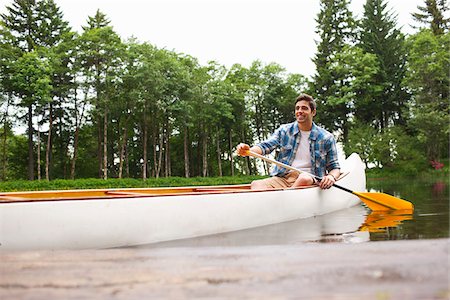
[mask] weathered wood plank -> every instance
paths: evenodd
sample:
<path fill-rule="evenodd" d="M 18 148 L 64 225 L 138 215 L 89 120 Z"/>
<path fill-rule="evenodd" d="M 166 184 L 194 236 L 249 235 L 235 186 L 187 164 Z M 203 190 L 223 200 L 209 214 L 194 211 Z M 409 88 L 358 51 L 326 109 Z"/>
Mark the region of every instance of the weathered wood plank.
<path fill-rule="evenodd" d="M 448 255 L 449 239 L 431 240 L 371 242 L 360 244 L 306 244 L 282 246 L 175 248 L 137 248 L 81 251 L 9 252 L 2 252 L 0 263 L 0 296 L 1 300 L 32 299 L 169 299 L 332 299 L 446 299 L 450 296 L 448 281 Z"/>

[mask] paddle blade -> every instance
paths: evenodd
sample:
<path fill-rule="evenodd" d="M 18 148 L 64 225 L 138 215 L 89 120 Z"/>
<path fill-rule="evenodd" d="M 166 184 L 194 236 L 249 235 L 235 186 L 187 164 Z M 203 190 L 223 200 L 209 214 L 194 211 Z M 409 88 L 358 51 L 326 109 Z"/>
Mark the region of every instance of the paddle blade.
<path fill-rule="evenodd" d="M 413 210 L 414 208 L 413 204 L 410 202 L 393 196 L 388 194 L 383 193 L 367 192 L 352 192 L 356 195 L 373 211 L 377 211 L 400 210 Z"/>

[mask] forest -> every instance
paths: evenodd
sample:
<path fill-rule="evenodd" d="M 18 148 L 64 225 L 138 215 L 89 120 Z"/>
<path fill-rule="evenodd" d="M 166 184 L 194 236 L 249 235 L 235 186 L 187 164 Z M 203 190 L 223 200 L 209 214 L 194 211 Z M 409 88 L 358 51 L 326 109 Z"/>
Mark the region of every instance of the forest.
<path fill-rule="evenodd" d="M 450 36 L 449 31 L 448 4 L 446 0 L 427 0 L 410 15 L 416 27 L 413 34 L 404 34 L 398 26 L 395 11 L 389 10 L 389 2 L 384 0 L 366 0 L 362 17 L 357 20 L 349 9 L 349 0 L 320 0 L 320 11 L 316 17 L 317 51 L 313 59 L 317 71 L 311 79 L 301 74 L 292 74 L 276 63 L 267 64 L 257 59 L 248 67 L 237 64 L 227 68 L 214 61 L 202 66 L 195 57 L 165 49 L 134 38 L 124 38 L 118 35 L 107 15 L 98 10 L 94 16 L 88 16 L 81 32 L 74 32 L 53 0 L 14 0 L 0 19 L 0 180 L 42 180 L 88 178 L 109 178 L 214 177 L 258 174 L 261 170 L 253 159 L 236 158 L 233 154 L 238 142 L 253 144 L 265 139 L 281 124 L 294 121 L 294 102 L 299 93 L 308 93 L 316 99 L 318 106 L 315 122 L 334 133 L 346 154 L 358 152 L 368 167 L 416 174 L 425 170 L 448 168 L 450 123 L 449 96 Z M 26 128 L 23 134 L 16 131 L 19 127 Z"/>

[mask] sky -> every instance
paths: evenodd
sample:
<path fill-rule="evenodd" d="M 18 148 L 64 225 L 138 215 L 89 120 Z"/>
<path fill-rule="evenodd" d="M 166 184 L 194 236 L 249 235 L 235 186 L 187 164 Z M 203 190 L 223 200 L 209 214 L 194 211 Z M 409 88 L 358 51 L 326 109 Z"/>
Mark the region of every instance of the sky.
<path fill-rule="evenodd" d="M 235 63 L 239 63 L 248 68 L 254 60 L 259 60 L 266 64 L 273 62 L 280 64 L 290 73 L 298 73 L 309 77 L 314 75 L 315 67 L 312 61 L 316 51 L 316 41 L 320 40 L 316 32 L 316 17 L 320 10 L 319 0 L 145 0 L 54 0 L 62 11 L 65 19 L 75 31 L 82 33 L 81 26 L 87 24 L 88 16 L 94 16 L 97 9 L 106 14 L 114 29 L 123 39 L 135 37 L 142 42 L 148 42 L 158 47 L 193 56 L 204 66 L 211 59 L 229 68 Z M 397 16 L 398 24 L 404 33 L 413 33 L 411 12 L 417 12 L 417 5 L 423 6 L 426 0 L 387 0 L 388 6 Z M 362 16 L 364 0 L 351 0 L 350 9 L 356 17 Z M 6 12 L 5 6 L 11 6 L 13 0 L 0 0 L 0 13 Z"/>

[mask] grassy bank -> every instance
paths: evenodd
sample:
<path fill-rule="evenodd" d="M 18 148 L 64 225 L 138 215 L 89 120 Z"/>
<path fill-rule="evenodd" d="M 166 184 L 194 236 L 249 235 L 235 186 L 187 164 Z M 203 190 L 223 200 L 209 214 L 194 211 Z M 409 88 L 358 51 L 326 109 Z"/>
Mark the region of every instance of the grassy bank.
<path fill-rule="evenodd" d="M 150 178 L 146 180 L 129 178 L 121 179 L 114 178 L 106 180 L 93 178 L 87 179 L 64 180 L 64 179 L 34 181 L 20 180 L 0 182 L 0 192 L 28 191 L 47 190 L 91 189 L 106 188 L 131 188 L 154 187 L 196 186 L 224 185 L 235 184 L 246 184 L 256 179 L 264 178 L 264 176 L 226 176 L 222 177 L 201 177 L 187 178 L 181 177 L 157 178 Z M 368 180 L 394 180 L 409 177 L 424 179 L 440 178 L 448 180 L 449 176 L 448 167 L 440 170 L 427 170 L 418 174 L 410 174 L 393 170 L 388 170 L 372 169 L 366 170 L 366 175 Z"/>
<path fill-rule="evenodd" d="M 54 190 L 85 189 L 110 188 L 131 188 L 154 187 L 196 186 L 200 186 L 238 184 L 244 184 L 249 183 L 255 179 L 264 178 L 261 176 L 226 176 L 224 177 L 201 177 L 187 178 L 181 177 L 157 178 L 151 178 L 146 180 L 129 178 L 123 179 L 109 179 L 105 180 L 99 179 L 82 179 L 68 180 L 60 179 L 48 181 L 44 180 L 38 181 L 30 181 L 24 180 L 0 182 L 0 191 L 6 192 L 21 191 Z"/>

